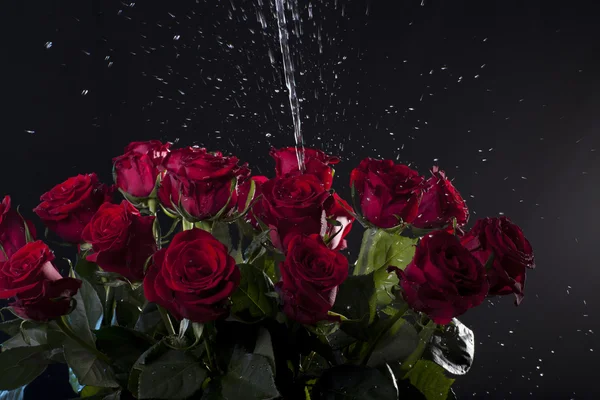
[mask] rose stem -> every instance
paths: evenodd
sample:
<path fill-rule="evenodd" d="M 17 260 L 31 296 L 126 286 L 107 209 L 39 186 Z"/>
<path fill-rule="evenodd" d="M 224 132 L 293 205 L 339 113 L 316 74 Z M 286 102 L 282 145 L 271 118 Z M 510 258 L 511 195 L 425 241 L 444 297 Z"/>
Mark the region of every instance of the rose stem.
<path fill-rule="evenodd" d="M 61 316 L 63 317 L 56 319 L 57 324 L 61 331 L 68 337 L 93 354 L 99 359 L 107 363 L 111 362 L 110 358 L 85 341 L 75 334 L 69 325 L 65 316 Z"/>
<path fill-rule="evenodd" d="M 164 324 L 170 336 L 174 336 L 176 335 L 174 327 L 167 311 L 167 310 L 162 307 L 158 305 L 157 306 L 160 314 Z"/>
<path fill-rule="evenodd" d="M 419 334 L 419 343 L 417 347 L 405 361 L 401 365 L 399 370 L 405 374 L 399 379 L 404 379 L 405 375 L 421 357 L 425 349 L 425 347 L 429 342 L 437 326 L 431 319 L 427 324 L 421 331 Z"/>
<path fill-rule="evenodd" d="M 366 365 L 369 359 L 376 347 L 380 340 L 383 338 L 384 334 L 388 332 L 395 324 L 405 313 L 409 307 L 406 303 L 402 308 L 398 310 L 396 314 L 389 318 L 386 325 L 376 336 L 367 349 L 367 351 L 361 363 L 362 365 Z"/>

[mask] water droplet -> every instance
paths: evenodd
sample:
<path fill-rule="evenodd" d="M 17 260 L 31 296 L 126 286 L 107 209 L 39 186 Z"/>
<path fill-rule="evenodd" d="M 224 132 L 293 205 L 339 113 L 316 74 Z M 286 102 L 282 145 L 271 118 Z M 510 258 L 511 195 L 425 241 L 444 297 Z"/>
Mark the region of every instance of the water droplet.
<path fill-rule="evenodd" d="M 50 49 L 53 45 L 53 42 L 49 41 L 45 43 L 45 47 L 46 49 Z"/>

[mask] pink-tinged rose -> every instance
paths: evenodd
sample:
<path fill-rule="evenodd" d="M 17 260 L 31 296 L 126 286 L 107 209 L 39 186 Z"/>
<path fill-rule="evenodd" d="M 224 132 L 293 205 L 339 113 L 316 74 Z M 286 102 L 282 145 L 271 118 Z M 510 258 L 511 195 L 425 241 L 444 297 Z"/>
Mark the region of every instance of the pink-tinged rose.
<path fill-rule="evenodd" d="M 404 165 L 396 165 L 390 160 L 379 160 L 366 158 L 352 171 L 350 183 L 354 187 L 359 199 L 362 215 L 375 226 L 382 228 L 389 228 L 399 225 L 401 220 L 406 223 L 412 222 L 417 216 L 423 189 L 423 178 L 415 171 Z"/>
<path fill-rule="evenodd" d="M 296 235 L 320 234 L 322 236 L 326 233 L 327 225 L 325 209 L 325 202 L 330 197 L 330 193 L 326 191 L 322 182 L 313 175 L 304 174 L 300 175 L 288 175 L 271 179 L 264 183 L 261 190 L 261 196 L 260 214 L 256 216 L 272 230 L 270 234 L 273 245 L 282 251 L 287 249 L 289 241 Z"/>
<path fill-rule="evenodd" d="M 41 196 L 42 203 L 33 210 L 49 229 L 54 232 L 64 240 L 71 243 L 79 243 L 84 229 L 100 206 L 110 200 L 111 192 L 110 188 L 100 183 L 96 175 L 95 173 L 84 175 L 77 175 L 56 186 Z"/>
<path fill-rule="evenodd" d="M 334 169 L 330 166 L 336 164 L 340 161 L 338 157 L 328 155 L 321 150 L 315 149 L 305 148 L 304 157 L 305 170 L 304 173 L 314 175 L 323 183 L 326 190 L 331 189 L 334 173 Z M 300 174 L 295 147 L 288 147 L 279 149 L 271 148 L 270 155 L 276 160 L 276 176 L 283 176 L 289 174 Z"/>
<path fill-rule="evenodd" d="M 319 235 L 315 234 L 307 236 L 295 236 L 289 243 L 285 261 L 280 263 L 280 269 L 283 280 L 277 285 L 283 300 L 283 310 L 288 317 L 301 323 L 311 325 L 323 320 L 331 319 L 328 315 L 328 311 L 333 307 L 338 291 L 338 286 L 344 282 L 348 275 L 348 261 L 342 254 L 327 247 Z"/>
<path fill-rule="evenodd" d="M 327 229 L 325 237 L 330 239 L 328 245 L 332 250 L 343 250 L 348 246 L 345 238 L 350 232 L 352 228 L 352 224 L 356 218 L 350 213 L 352 207 L 335 192 L 333 195 L 329 197 L 325 203 L 325 210 L 327 218 Z M 335 224 L 331 222 L 336 220 Z"/>
<path fill-rule="evenodd" d="M 487 272 L 490 288 L 489 295 L 504 295 L 514 293 L 516 297 L 516 305 L 520 304 L 524 296 L 524 290 L 527 270 L 535 267 L 534 253 L 532 247 L 520 228 L 505 217 L 487 218 L 478 220 L 473 228 L 461 238 L 461 242 L 484 266 L 493 253 L 494 259 L 491 267 Z"/>
<path fill-rule="evenodd" d="M 0 262 L 8 260 L 15 252 L 26 244 L 26 233 L 25 224 L 26 224 L 33 239 L 35 239 L 36 233 L 35 227 L 31 221 L 26 221 L 19 215 L 15 209 L 11 208 L 11 198 L 6 195 L 0 204 Z"/>
<path fill-rule="evenodd" d="M 54 256 L 46 244 L 40 241 L 35 241 L 24 245 L 11 256 L 9 260 L 0 262 L 0 299 L 14 298 L 14 302 L 9 304 L 18 316 L 25 319 L 43 322 L 60 317 L 70 311 L 72 298 L 77 292 L 81 285 L 81 281 L 73 278 L 63 278 L 52 263 Z"/>
<path fill-rule="evenodd" d="M 87 256 L 87 260 L 96 263 L 105 271 L 118 273 L 131 281 L 142 281 L 144 274 L 144 267 L 148 259 L 157 249 L 153 231 L 154 216 L 142 216 L 136 208 L 125 200 L 119 205 L 108 203 L 103 204 L 83 231 L 83 240 L 92 245 L 92 253 Z"/>
<path fill-rule="evenodd" d="M 170 143 L 164 144 L 157 140 L 152 140 L 145 142 L 131 142 L 125 149 L 124 154 L 113 159 L 115 182 L 116 186 L 123 192 L 137 198 L 148 198 L 154 190 L 157 178 L 160 172 L 162 162 L 169 152 Z"/>
<path fill-rule="evenodd" d="M 158 197 L 164 207 L 176 214 L 181 214 L 187 219 L 198 221 L 214 217 L 223 210 L 221 215 L 225 217 L 237 208 L 238 200 L 238 182 L 244 182 L 250 175 L 250 171 L 245 164 L 240 166 L 236 157 L 225 157 L 220 152 L 208 153 L 205 148 L 190 147 L 171 151 L 163 162 L 166 172 L 163 178 L 158 191 Z"/>
<path fill-rule="evenodd" d="M 241 277 L 240 272 L 233 258 L 229 255 L 226 247 L 208 232 L 198 229 L 193 229 L 177 233 L 168 248 L 159 250 L 153 257 L 153 262 L 149 267 L 144 282 L 144 292 L 147 299 L 167 309 L 178 319 L 186 318 L 194 322 L 204 323 L 226 317 L 229 313 L 229 298 L 239 285 Z"/>
<path fill-rule="evenodd" d="M 451 234 L 444 231 L 437 231 L 422 238 L 417 247 L 413 260 L 404 271 L 397 269 L 405 301 L 415 310 L 426 314 L 437 324 L 447 324 L 455 317 L 482 303 L 488 293 L 489 286 L 484 268 L 481 262 L 462 246 L 458 238 Z"/>
<path fill-rule="evenodd" d="M 248 199 L 252 180 L 255 183 L 255 189 L 253 199 L 251 199 L 251 205 L 246 214 L 245 220 L 252 225 L 255 229 L 259 229 L 259 224 L 256 219 L 256 215 L 260 215 L 261 211 L 261 202 L 259 198 L 261 196 L 262 186 L 268 179 L 266 176 L 253 176 L 238 186 L 238 202 L 237 209 L 239 213 L 245 212 Z"/>
<path fill-rule="evenodd" d="M 462 226 L 466 224 L 469 216 L 468 209 L 465 202 L 458 191 L 447 178 L 444 172 L 440 170 L 436 165 L 431 171 L 433 176 L 428 179 L 425 184 L 425 190 L 418 209 L 418 215 L 412 223 L 415 227 L 425 229 L 438 229 L 452 224 L 453 219 L 456 219 L 457 226 Z"/>

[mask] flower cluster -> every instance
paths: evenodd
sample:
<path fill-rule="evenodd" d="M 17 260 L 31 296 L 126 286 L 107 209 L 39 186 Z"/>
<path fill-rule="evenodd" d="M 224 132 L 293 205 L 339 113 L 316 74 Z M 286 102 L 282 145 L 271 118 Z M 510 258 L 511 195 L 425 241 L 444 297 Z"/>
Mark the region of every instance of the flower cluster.
<path fill-rule="evenodd" d="M 272 177 L 252 176 L 250 168 L 236 157 L 198 147 L 174 148 L 155 140 L 128 144 L 123 155 L 113 158 L 114 185 L 101 184 L 95 173 L 72 177 L 43 194 L 35 212 L 56 240 L 76 245 L 77 257 L 66 278 L 60 275 L 52 250 L 38 238 L 35 226 L 12 207 L 8 195 L 0 205 L 0 298 L 13 299 L 10 306 L 23 337 L 29 335 L 22 319 L 36 329 L 44 325 L 45 339 L 35 339 L 43 348 L 45 360 L 52 360 L 51 348 L 63 354 L 80 392 L 87 385 L 105 395 L 141 398 L 186 398 L 196 393 L 221 391 L 225 399 L 249 371 L 240 355 L 241 343 L 257 338 L 244 355 L 256 363 L 266 362 L 267 376 L 254 383 L 247 381 L 249 398 L 273 398 L 311 393 L 317 396 L 335 389 L 337 375 L 351 374 L 339 364 L 354 364 L 373 369 L 358 375 L 390 385 L 376 368 L 388 363 L 398 379 L 405 379 L 424 393 L 422 374 L 434 373 L 424 364 L 428 354 L 436 355 L 434 335 L 449 335 L 445 327 L 459 325 L 458 317 L 490 296 L 514 294 L 518 305 L 524 297 L 526 271 L 534 267 L 533 249 L 520 228 L 505 217 L 480 219 L 468 230 L 468 205 L 443 171 L 434 166 L 429 177 L 391 160 L 363 159 L 350 175 L 351 203 L 333 190 L 334 167 L 341 160 L 316 149 L 305 149 L 305 168 L 298 167 L 295 147 L 270 150 L 276 166 Z M 188 377 L 161 387 L 152 375 L 169 360 L 190 370 Z M 429 353 L 416 344 L 405 355 L 389 350 L 399 334 L 399 323 L 407 324 L 403 334 L 421 338 L 430 348 Z M 366 228 L 357 261 L 350 263 L 344 253 L 349 232 L 359 224 Z M 0 382 L 0 390 L 16 389 L 42 373 L 39 369 L 24 380 L 9 384 Z M 33 346 L 31 340 L 17 343 L 16 335 L 2 346 L 7 352 L 16 347 Z M 121 354 L 119 344 L 111 341 L 133 340 L 137 345 Z M 85 368 L 95 362 L 104 363 L 104 370 L 89 374 Z M 74 357 L 73 348 L 86 353 L 89 359 Z M 322 360 L 310 368 L 316 353 Z M 459 335 L 457 348 L 467 340 Z M 125 200 L 114 200 L 117 190 Z M 437 368 L 449 368 L 448 359 Z M 306 383 L 317 378 L 317 385 Z"/>

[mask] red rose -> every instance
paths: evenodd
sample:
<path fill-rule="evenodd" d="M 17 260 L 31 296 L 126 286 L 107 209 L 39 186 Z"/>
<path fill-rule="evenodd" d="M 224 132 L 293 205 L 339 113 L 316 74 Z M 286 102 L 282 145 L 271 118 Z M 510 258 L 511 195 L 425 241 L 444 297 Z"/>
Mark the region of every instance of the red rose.
<path fill-rule="evenodd" d="M 325 203 L 325 210 L 327 218 L 327 226 L 326 237 L 331 239 L 328 244 L 331 249 L 336 250 L 343 250 L 348 246 L 345 238 L 350 232 L 355 218 L 348 212 L 353 208 L 335 192 Z M 335 225 L 331 221 L 338 221 Z"/>
<path fill-rule="evenodd" d="M 532 247 L 520 228 L 505 217 L 498 218 L 487 218 L 478 220 L 475 225 L 461 240 L 462 244 L 484 265 L 493 253 L 494 257 L 492 268 L 487 271 L 488 280 L 490 284 L 489 295 L 502 295 L 515 293 L 517 306 L 523 299 L 526 276 L 526 269 L 535 267 L 534 255 Z"/>
<path fill-rule="evenodd" d="M 250 189 L 251 181 L 255 182 L 255 190 L 253 198 L 255 200 L 248 212 L 245 218 L 256 230 L 260 227 L 256 219 L 256 215 L 260 215 L 261 211 L 261 201 L 257 199 L 261 196 L 262 185 L 269 179 L 264 176 L 254 176 L 242 183 L 244 184 L 239 185 L 238 196 L 238 202 L 237 209 L 240 214 L 245 210 L 247 203 Z"/>
<path fill-rule="evenodd" d="M 79 175 L 68 179 L 41 196 L 42 203 L 33 210 L 42 220 L 47 227 L 67 242 L 76 243 L 81 242 L 81 233 L 102 203 L 110 200 L 110 189 L 99 182 L 95 173 L 84 175 Z"/>
<path fill-rule="evenodd" d="M 305 174 L 315 175 L 324 185 L 326 190 L 330 189 L 332 185 L 334 170 L 329 166 L 339 163 L 339 158 L 328 155 L 320 150 L 306 148 L 304 154 Z M 282 176 L 288 174 L 300 174 L 295 147 L 288 147 L 280 149 L 271 148 L 270 155 L 276 160 L 276 176 Z"/>
<path fill-rule="evenodd" d="M 348 260 L 340 253 L 329 249 L 318 234 L 307 236 L 295 236 L 289 243 L 285 261 L 280 263 L 280 268 L 282 280 L 278 285 L 283 301 L 283 310 L 290 318 L 304 324 L 314 324 L 323 320 L 330 319 L 327 313 L 333 306 L 337 295 L 338 287 L 348 277 Z"/>
<path fill-rule="evenodd" d="M 0 204 L 0 262 L 8 260 L 15 252 L 26 244 L 25 222 L 17 212 L 17 211 L 11 208 L 11 198 L 6 195 Z M 26 221 L 31 235 L 34 239 L 36 235 L 35 227 L 31 221 Z"/>
<path fill-rule="evenodd" d="M 295 235 L 316 233 L 324 235 L 326 227 L 325 202 L 330 196 L 319 179 L 312 175 L 302 174 L 304 175 L 290 175 L 274 178 L 264 183 L 261 190 L 262 195 L 260 208 L 261 212 L 258 218 L 271 229 L 271 240 L 276 247 L 283 251 L 288 247 L 288 243 Z"/>
<path fill-rule="evenodd" d="M 97 212 L 84 230 L 82 237 L 84 241 L 91 244 L 93 253 L 87 256 L 87 260 L 96 263 L 106 271 L 118 273 L 131 281 L 142 281 L 144 274 L 144 267 L 148 258 L 156 251 L 156 244 L 152 229 L 155 217 L 151 216 L 141 216 L 138 210 L 125 200 L 119 205 L 104 203 Z"/>
<path fill-rule="evenodd" d="M 166 308 L 178 319 L 186 318 L 192 321 L 202 323 L 212 321 L 228 315 L 228 297 L 238 288 L 240 281 L 240 272 L 225 246 L 210 234 L 200 229 L 192 229 L 176 234 L 168 248 L 159 250 L 154 256 L 153 264 L 149 267 L 144 282 L 144 291 L 148 300 Z"/>
<path fill-rule="evenodd" d="M 159 199 L 163 205 L 174 213 L 179 213 L 187 219 L 196 221 L 208 219 L 215 216 L 223 210 L 222 216 L 228 216 L 230 212 L 236 208 L 237 202 L 237 182 L 246 180 L 251 171 L 244 165 L 239 167 L 237 157 L 225 157 L 220 152 L 208 153 L 205 148 L 189 147 L 188 148 L 173 150 L 163 162 L 167 172 L 163 178 L 158 193 Z"/>
<path fill-rule="evenodd" d="M 21 318 L 44 322 L 68 313 L 71 308 L 71 297 L 76 294 L 81 285 L 81 281 L 71 278 L 63 278 L 52 264 L 54 256 L 46 244 L 40 241 L 36 241 L 25 245 L 12 255 L 8 261 L 0 262 L 0 299 L 15 298 L 14 302 L 10 304 L 14 312 Z"/>
<path fill-rule="evenodd" d="M 113 159 L 114 167 L 114 173 L 116 186 L 123 192 L 138 198 L 148 198 L 154 190 L 160 166 L 163 160 L 168 154 L 170 143 L 164 144 L 156 140 L 152 140 L 145 142 L 131 142 L 125 149 L 125 153 L 122 155 Z"/>
<path fill-rule="evenodd" d="M 415 171 L 404 165 L 396 165 L 390 160 L 378 160 L 366 158 L 352 171 L 350 183 L 355 189 L 359 197 L 363 216 L 374 225 L 381 228 L 389 228 L 399 225 L 400 219 L 408 224 L 416 218 L 419 204 L 422 194 L 422 188 L 423 178 Z"/>
<path fill-rule="evenodd" d="M 482 303 L 486 296 L 489 288 L 483 265 L 466 249 L 462 246 L 458 238 L 444 231 L 437 231 L 422 238 L 416 249 L 413 260 L 404 271 L 397 269 L 406 302 L 415 310 L 426 313 L 436 324 L 447 324 L 455 317 Z"/>
<path fill-rule="evenodd" d="M 425 190 L 418 209 L 418 215 L 412 223 L 415 227 L 431 229 L 441 228 L 452 223 L 455 217 L 458 227 L 466 224 L 469 214 L 466 204 L 460 194 L 452 184 L 446 177 L 444 172 L 439 170 L 438 166 L 434 166 L 431 172 L 433 176 L 426 181 L 425 186 Z"/>

